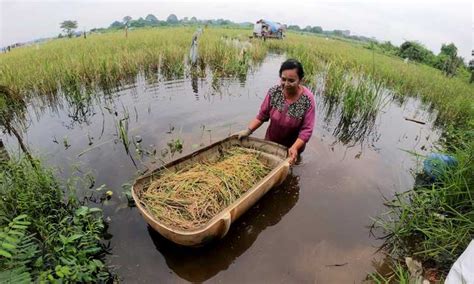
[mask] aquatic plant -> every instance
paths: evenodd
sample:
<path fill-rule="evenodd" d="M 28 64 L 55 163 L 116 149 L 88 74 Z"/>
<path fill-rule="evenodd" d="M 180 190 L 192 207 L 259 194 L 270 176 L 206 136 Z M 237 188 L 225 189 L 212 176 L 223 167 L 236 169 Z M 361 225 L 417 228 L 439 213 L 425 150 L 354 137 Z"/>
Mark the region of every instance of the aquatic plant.
<path fill-rule="evenodd" d="M 167 142 L 167 145 L 169 149 L 169 153 L 171 154 L 172 157 L 176 152 L 182 153 L 183 147 L 184 142 L 180 139 L 179 138 L 175 139 L 170 140 L 172 141 Z"/>
<path fill-rule="evenodd" d="M 111 279 L 111 275 L 103 261 L 105 248 L 100 242 L 105 227 L 100 209 L 83 206 L 71 192 L 65 193 L 50 169 L 43 168 L 39 162 L 34 166 L 24 158 L 11 160 L 0 169 L 0 193 L 2 197 L 0 204 L 0 241 L 2 245 L 0 249 L 0 282 L 5 283 L 32 282 L 105 282 Z"/>

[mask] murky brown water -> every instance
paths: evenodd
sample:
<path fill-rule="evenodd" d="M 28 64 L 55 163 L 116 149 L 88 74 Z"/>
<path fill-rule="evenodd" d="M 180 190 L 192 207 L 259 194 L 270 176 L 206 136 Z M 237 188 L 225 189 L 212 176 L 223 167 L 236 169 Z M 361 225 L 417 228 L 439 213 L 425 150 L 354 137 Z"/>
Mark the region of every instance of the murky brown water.
<path fill-rule="evenodd" d="M 416 100 L 409 99 L 402 103 L 390 101 L 378 115 L 373 129 L 361 140 L 344 145 L 332 134 L 338 123 L 337 114 L 325 119 L 325 109 L 320 93 L 316 91 L 317 113 L 317 126 L 304 154 L 303 164 L 296 166 L 284 184 L 272 190 L 234 224 L 225 238 L 206 247 L 197 249 L 179 247 L 162 238 L 148 227 L 135 208 L 127 208 L 121 185 L 134 179 L 138 168 L 143 169 L 143 165 L 154 166 L 150 157 L 138 155 L 133 145 L 129 156 L 117 136 L 116 124 L 129 113 L 129 137 L 142 136 L 141 148 L 156 149 L 156 158 L 169 159 L 169 154 L 160 155 L 170 140 L 180 138 L 184 141 L 183 155 L 191 152 L 200 145 L 206 145 L 245 127 L 256 114 L 268 88 L 278 82 L 277 70 L 284 57 L 272 54 L 244 81 L 224 79 L 213 85 L 209 79 L 186 79 L 150 84 L 141 79 L 133 86 L 108 98 L 94 98 L 88 106 L 72 108 L 63 100 L 56 109 L 30 110 L 31 122 L 25 137 L 31 148 L 42 155 L 49 164 L 57 166 L 65 177 L 75 174 L 73 164 L 84 171 L 89 170 L 96 178 L 94 189 L 104 184 L 115 193 L 112 199 L 101 206 L 106 216 L 110 218 L 111 252 L 108 261 L 125 283 L 165 283 L 196 282 L 251 283 L 350 283 L 362 281 L 368 273 L 374 271 L 373 262 L 381 258 L 374 254 L 380 242 L 369 235 L 370 218 L 383 212 L 383 196 L 390 197 L 395 192 L 410 189 L 414 182 L 410 170 L 416 166 L 416 161 L 405 150 L 427 153 L 438 136 L 431 128 L 432 118 Z M 403 117 L 414 117 L 428 122 L 425 126 L 407 121 Z M 16 148 L 13 138 L 2 136 L 11 150 Z M 253 135 L 263 138 L 266 127 L 264 126 Z"/>

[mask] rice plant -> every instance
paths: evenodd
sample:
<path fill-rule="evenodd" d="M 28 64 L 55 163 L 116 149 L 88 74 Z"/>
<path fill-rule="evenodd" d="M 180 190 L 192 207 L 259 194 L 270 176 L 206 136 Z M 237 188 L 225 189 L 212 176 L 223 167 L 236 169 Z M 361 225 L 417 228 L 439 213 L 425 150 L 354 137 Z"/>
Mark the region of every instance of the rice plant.
<path fill-rule="evenodd" d="M 54 95 L 61 89 L 66 90 L 71 86 L 83 86 L 94 90 L 98 88 L 105 89 L 126 83 L 134 79 L 142 70 L 146 74 L 161 71 L 166 79 L 184 76 L 187 52 L 194 29 L 187 27 L 175 28 L 143 29 L 131 32 L 126 40 L 120 32 L 111 32 L 99 35 L 91 35 L 86 40 L 81 38 L 65 39 L 56 39 L 41 45 L 39 49 L 28 47 L 16 49 L 7 54 L 1 54 L 0 73 L 0 85 L 8 86 L 14 91 L 22 94 L 25 98 L 34 95 Z M 206 29 L 200 39 L 199 50 L 201 71 L 208 65 L 220 76 L 235 76 L 246 73 L 248 68 L 255 62 L 261 61 L 266 53 L 266 48 L 259 42 L 251 43 L 244 40 L 246 31 L 226 29 Z M 246 45 L 237 47 L 225 43 L 224 37 L 238 39 Z"/>
<path fill-rule="evenodd" d="M 158 220 L 171 227 L 187 230 L 196 229 L 205 224 L 213 217 L 236 200 L 271 170 L 259 160 L 257 154 L 246 151 L 238 146 L 224 152 L 223 156 L 217 161 L 205 161 L 201 163 L 196 163 L 176 172 L 166 171 L 155 179 L 151 178 L 148 185 L 140 197 L 149 212 Z"/>

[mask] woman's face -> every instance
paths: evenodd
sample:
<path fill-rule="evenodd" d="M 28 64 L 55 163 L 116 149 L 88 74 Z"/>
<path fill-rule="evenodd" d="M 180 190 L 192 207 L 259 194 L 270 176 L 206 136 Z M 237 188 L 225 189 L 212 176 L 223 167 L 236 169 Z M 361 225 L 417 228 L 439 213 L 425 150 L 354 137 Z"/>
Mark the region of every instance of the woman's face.
<path fill-rule="evenodd" d="M 300 81 L 300 80 L 297 73 L 297 69 L 296 68 L 294 69 L 290 69 L 282 71 L 280 78 L 281 83 L 281 87 L 288 92 L 293 93 L 297 91 L 299 87 Z"/>

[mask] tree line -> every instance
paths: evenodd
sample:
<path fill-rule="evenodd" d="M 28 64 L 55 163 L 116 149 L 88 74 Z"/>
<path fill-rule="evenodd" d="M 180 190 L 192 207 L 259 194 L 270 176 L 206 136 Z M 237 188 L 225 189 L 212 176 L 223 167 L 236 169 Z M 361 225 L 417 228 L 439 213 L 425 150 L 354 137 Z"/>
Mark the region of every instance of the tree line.
<path fill-rule="evenodd" d="M 446 76 L 451 77 L 463 72 L 466 73 L 473 71 L 473 59 L 468 66 L 464 61 L 464 58 L 458 55 L 458 49 L 454 43 L 446 43 L 442 44 L 440 51 L 437 55 L 435 54 L 418 41 L 406 41 L 399 46 L 393 45 L 390 41 L 380 42 L 375 41 L 375 42 L 367 47 L 370 49 L 375 49 L 385 54 L 398 56 L 404 59 L 428 65 L 441 70 Z M 473 76 L 471 74 L 471 84 L 473 80 Z"/>
<path fill-rule="evenodd" d="M 164 20 L 159 20 L 156 16 L 152 14 L 148 14 L 145 18 L 141 17 L 134 19 L 130 16 L 125 16 L 121 21 L 117 20 L 112 23 L 107 29 L 120 29 L 128 27 L 129 28 L 152 27 L 188 24 L 191 25 L 228 25 L 247 26 L 251 26 L 253 23 L 246 23 L 238 24 L 233 22 L 229 20 L 222 19 L 208 20 L 200 20 L 193 16 L 192 18 L 186 17 L 179 19 L 175 14 L 171 14 Z"/>

